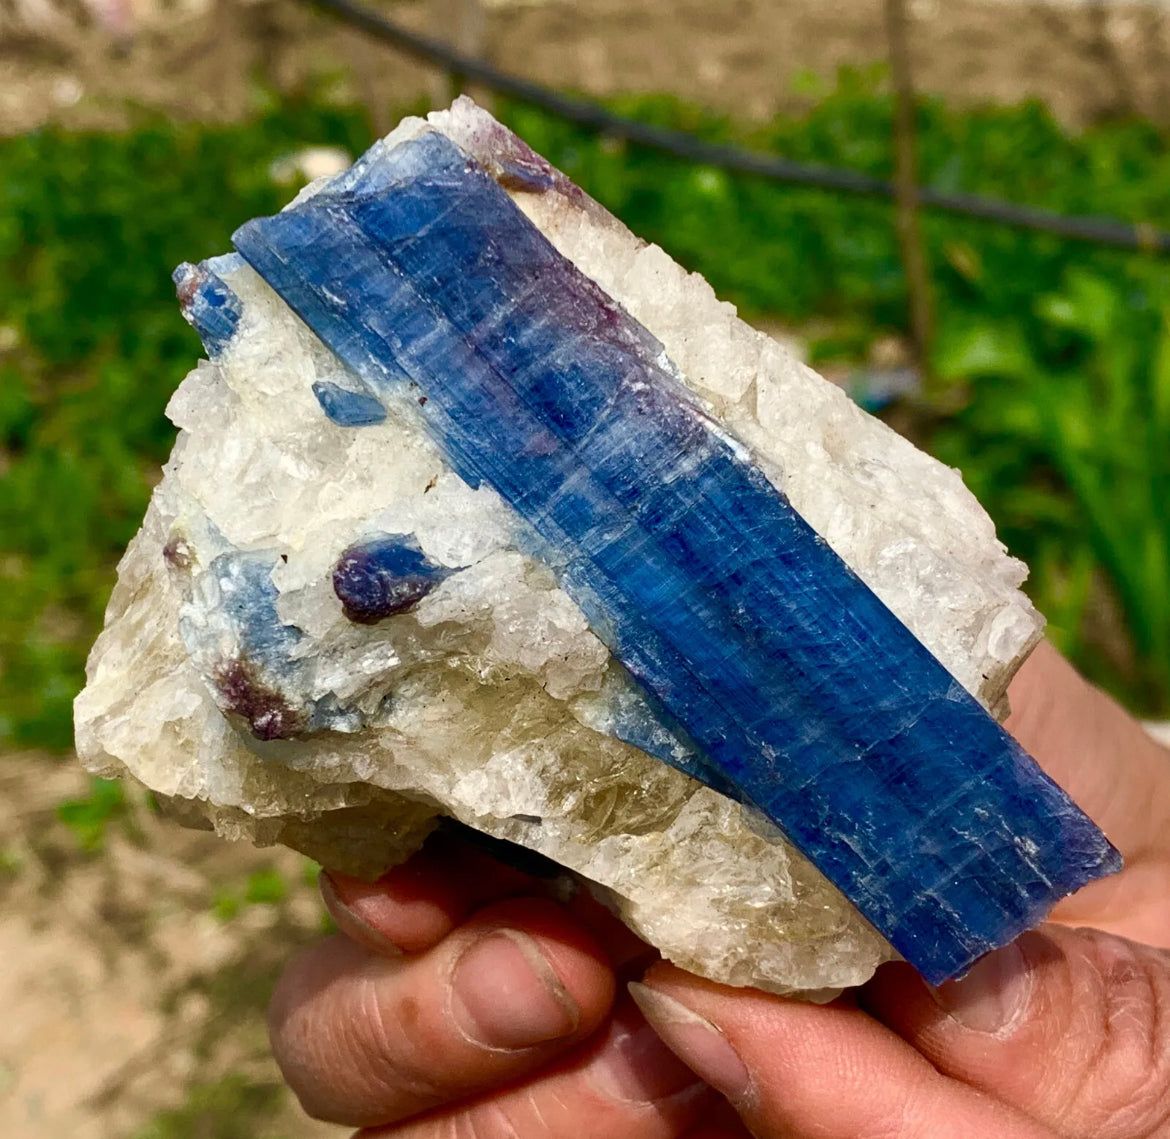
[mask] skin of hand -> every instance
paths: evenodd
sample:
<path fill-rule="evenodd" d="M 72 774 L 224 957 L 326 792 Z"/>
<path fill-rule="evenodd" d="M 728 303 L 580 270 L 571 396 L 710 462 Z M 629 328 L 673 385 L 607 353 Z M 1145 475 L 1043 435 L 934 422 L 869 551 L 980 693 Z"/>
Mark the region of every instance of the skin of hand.
<path fill-rule="evenodd" d="M 453 839 L 440 839 L 372 885 L 331 873 L 322 875 L 323 896 L 342 933 L 294 960 L 279 984 L 269 1016 L 274 1053 L 309 1114 L 362 1129 L 357 1139 L 1072 1139 L 1170 1139 L 1170 754 L 1110 699 L 1088 684 L 1048 645 L 1040 646 L 1012 683 L 1009 729 L 1122 849 L 1126 869 L 1062 902 L 1047 925 L 979 961 L 967 977 L 932 990 L 907 965 L 885 965 L 868 985 L 824 1006 L 706 982 L 659 960 L 588 896 L 556 903 L 539 882 Z"/>

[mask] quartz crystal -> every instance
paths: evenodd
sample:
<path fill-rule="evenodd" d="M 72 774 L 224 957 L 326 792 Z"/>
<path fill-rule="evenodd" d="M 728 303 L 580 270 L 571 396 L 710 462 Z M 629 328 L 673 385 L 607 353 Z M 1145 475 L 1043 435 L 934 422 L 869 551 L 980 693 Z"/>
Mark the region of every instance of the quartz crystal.
<path fill-rule="evenodd" d="M 229 835 L 291 844 L 339 868 L 372 875 L 408 855 L 442 814 L 555 859 L 675 962 L 719 980 L 783 991 L 828 990 L 859 982 L 897 951 L 938 982 L 1042 918 L 1053 901 L 1118 864 L 1107 841 L 998 726 L 1008 679 L 1039 636 L 1040 620 L 1017 588 L 1023 575 L 956 474 L 916 451 L 716 300 L 707 285 L 631 233 L 474 104 L 462 99 L 450 111 L 406 122 L 339 177 L 309 187 L 284 213 L 241 228 L 235 253 L 175 272 L 181 301 L 210 355 L 182 384 L 167 412 L 182 432 L 141 532 L 127 553 L 77 709 L 79 753 L 94 771 L 135 774 L 180 813 Z"/>

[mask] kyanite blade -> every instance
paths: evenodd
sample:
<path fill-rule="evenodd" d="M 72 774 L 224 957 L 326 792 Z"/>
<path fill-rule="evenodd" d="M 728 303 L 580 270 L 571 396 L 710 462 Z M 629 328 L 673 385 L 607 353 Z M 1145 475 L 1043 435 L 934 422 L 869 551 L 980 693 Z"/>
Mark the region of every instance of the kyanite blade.
<path fill-rule="evenodd" d="M 483 168 L 443 136 L 427 132 L 282 214 L 248 223 L 234 237 L 238 250 L 335 353 L 377 390 L 413 383 L 423 418 L 455 468 L 469 481 L 489 483 L 541 535 L 564 586 L 652 700 L 694 743 L 720 789 L 730 788 L 771 818 L 930 982 L 963 973 L 975 959 L 1042 919 L 1055 900 L 1119 866 L 1119 856 L 1099 831 L 798 515 L 738 446 L 714 425 L 673 374 L 660 344 L 549 244 Z"/>
<path fill-rule="evenodd" d="M 238 255 L 231 254 L 195 265 L 184 262 L 172 274 L 184 317 L 193 325 L 210 357 L 216 357 L 230 340 L 236 329 L 241 313 L 239 300 L 215 270 L 239 261 Z"/>

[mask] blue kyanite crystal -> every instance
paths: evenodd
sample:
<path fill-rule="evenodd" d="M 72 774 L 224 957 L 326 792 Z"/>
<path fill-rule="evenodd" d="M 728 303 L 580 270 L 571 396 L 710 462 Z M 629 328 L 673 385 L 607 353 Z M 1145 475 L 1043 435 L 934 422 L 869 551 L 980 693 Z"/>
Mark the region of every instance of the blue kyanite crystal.
<path fill-rule="evenodd" d="M 382 403 L 375 397 L 366 393 L 351 391 L 331 382 L 319 381 L 312 384 L 312 390 L 325 414 L 334 422 L 343 427 L 353 427 L 377 424 L 386 420 L 386 411 Z"/>
<path fill-rule="evenodd" d="M 214 258 L 196 265 L 184 262 L 174 271 L 173 278 L 183 315 L 195 329 L 209 355 L 213 357 L 219 354 L 231 338 L 239 321 L 242 309 L 239 299 L 220 277 L 217 268 L 225 271 L 239 263 L 239 256 L 230 254 L 221 258 Z"/>
<path fill-rule="evenodd" d="M 1096 828 L 817 535 L 736 444 L 718 430 L 675 377 L 659 343 L 552 247 L 480 165 L 439 134 L 430 133 L 371 157 L 323 192 L 276 216 L 247 223 L 234 238 L 241 253 L 338 356 L 378 392 L 412 383 L 422 418 L 456 470 L 472 483 L 489 482 L 538 533 L 562 582 L 658 710 L 703 760 L 688 768 L 768 815 L 930 981 L 964 972 L 976 958 L 1042 919 L 1055 900 L 1120 865 L 1118 855 Z"/>
<path fill-rule="evenodd" d="M 347 617 L 356 623 L 371 624 L 407 611 L 450 575 L 452 571 L 429 560 L 411 537 L 404 535 L 389 535 L 351 547 L 343 552 L 333 571 L 333 587 Z"/>
<path fill-rule="evenodd" d="M 215 557 L 208 572 L 219 584 L 222 612 L 233 632 L 240 651 L 225 658 L 213 669 L 212 681 L 222 707 L 246 720 L 257 739 L 271 740 L 299 734 L 309 729 L 308 717 L 289 703 L 276 685 L 266 682 L 267 669 L 287 670 L 287 661 L 300 636 L 297 630 L 279 620 L 276 609 L 277 591 L 271 580 L 273 561 L 263 553 L 231 552 Z"/>
<path fill-rule="evenodd" d="M 297 653 L 304 634 L 281 618 L 277 605 L 279 593 L 272 576 L 282 556 L 273 550 L 231 550 L 217 555 L 200 575 L 178 626 L 185 645 L 210 682 L 216 702 L 223 711 L 242 718 L 255 738 L 268 741 L 304 736 L 320 730 L 354 732 L 362 725 L 360 711 L 343 706 L 336 694 L 315 692 L 314 662 Z M 192 568 L 183 544 L 169 543 L 163 554 L 179 573 Z"/>

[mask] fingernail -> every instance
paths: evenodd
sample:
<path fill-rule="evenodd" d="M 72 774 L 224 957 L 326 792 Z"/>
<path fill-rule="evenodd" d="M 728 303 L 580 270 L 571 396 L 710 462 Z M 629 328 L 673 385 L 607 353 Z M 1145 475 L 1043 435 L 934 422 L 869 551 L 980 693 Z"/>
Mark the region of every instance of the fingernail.
<path fill-rule="evenodd" d="M 734 1103 L 742 1102 L 751 1094 L 752 1084 L 749 1072 L 729 1042 L 715 1026 L 676 1000 L 641 983 L 632 983 L 627 987 L 649 1023 L 669 1048 L 706 1082 Z"/>
<path fill-rule="evenodd" d="M 361 914 L 361 903 L 364 896 L 369 894 L 371 887 L 367 884 L 356 881 L 352 884 L 345 880 L 335 878 L 323 870 L 319 876 L 319 888 L 327 911 L 342 932 L 353 939 L 386 956 L 398 957 L 403 955 L 404 950 L 366 920 Z"/>
<path fill-rule="evenodd" d="M 473 1043 L 493 1049 L 516 1050 L 567 1036 L 576 1028 L 580 1018 L 578 1006 L 533 938 L 517 930 L 496 930 L 474 943 L 457 959 L 451 979 L 450 1010 L 459 1030 Z"/>
<path fill-rule="evenodd" d="M 630 1104 L 646 1104 L 669 1098 L 690 1088 L 701 1088 L 703 1084 L 694 1071 L 680 1060 L 662 1041 L 653 1028 L 639 1017 L 633 1026 L 615 1022 L 611 1030 L 611 1038 L 606 1044 L 599 1058 L 587 1068 L 589 1078 L 599 1093 L 612 1101 Z M 636 1015 L 631 1005 L 630 1014 Z"/>
<path fill-rule="evenodd" d="M 1000 1034 L 1008 1032 L 1020 1018 L 1027 1005 L 1031 984 L 1031 975 L 1021 949 L 1014 944 L 987 955 L 978 961 L 964 978 L 944 984 L 933 990 L 935 999 L 951 1018 L 967 1029 L 983 1033 Z"/>

